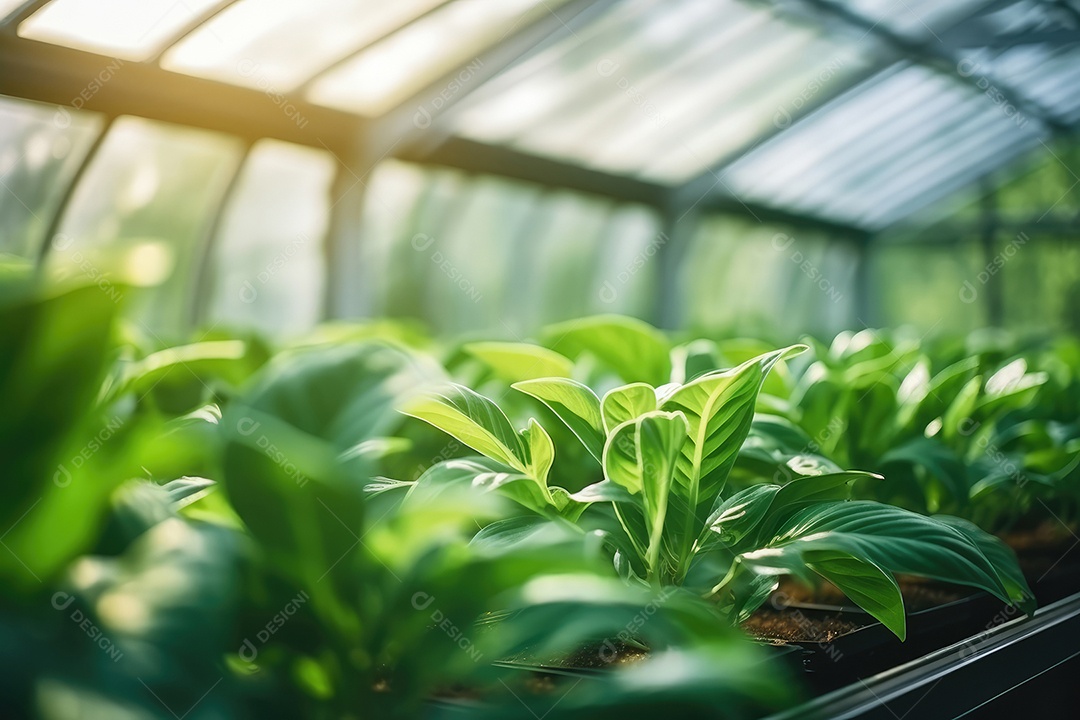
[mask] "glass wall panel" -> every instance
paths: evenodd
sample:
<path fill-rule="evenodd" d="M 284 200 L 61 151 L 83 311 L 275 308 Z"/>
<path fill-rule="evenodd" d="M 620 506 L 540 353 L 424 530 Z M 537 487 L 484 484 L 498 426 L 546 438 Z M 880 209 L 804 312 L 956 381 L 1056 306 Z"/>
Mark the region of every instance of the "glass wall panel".
<path fill-rule="evenodd" d="M 321 317 L 325 287 L 324 239 L 330 222 L 330 191 L 337 163 L 326 152 L 275 141 L 261 141 L 252 148 L 238 179 L 236 188 L 213 246 L 210 320 L 217 324 L 255 327 L 275 336 L 305 331 Z"/>
<path fill-rule="evenodd" d="M 165 340 L 182 332 L 190 320 L 190 305 L 205 232 L 239 158 L 240 143 L 220 135 L 128 117 L 117 118 L 79 184 L 63 218 L 59 233 L 52 240 L 47 262 L 53 273 L 95 283 L 119 301 L 126 297 L 129 315 L 148 336 Z M 132 278 L 147 286 L 131 293 L 124 289 L 124 282 Z"/>
<path fill-rule="evenodd" d="M 35 260 L 44 240 L 43 236 L 65 190 L 102 127 L 101 117 L 76 111 L 59 110 L 54 106 L 0 98 L 0 254 Z"/>

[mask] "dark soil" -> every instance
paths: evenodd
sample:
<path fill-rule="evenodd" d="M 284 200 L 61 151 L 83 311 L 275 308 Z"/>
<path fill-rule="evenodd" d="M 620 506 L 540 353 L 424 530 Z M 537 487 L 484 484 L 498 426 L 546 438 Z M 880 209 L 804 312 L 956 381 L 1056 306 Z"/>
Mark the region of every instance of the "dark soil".
<path fill-rule="evenodd" d="M 604 669 L 623 666 L 641 661 L 648 656 L 648 651 L 619 641 L 607 641 L 583 647 L 571 653 L 547 658 L 539 658 L 525 654 L 507 659 L 508 662 L 557 669 Z"/>
<path fill-rule="evenodd" d="M 781 611 L 766 606 L 761 608 L 742 625 L 743 629 L 753 637 L 772 641 L 825 643 L 865 626 L 836 615 L 823 618 L 809 616 L 796 609 Z"/>
<path fill-rule="evenodd" d="M 1040 603 L 1045 604 L 1061 599 L 1080 590 L 1080 550 L 1075 528 L 1070 528 L 1055 520 L 1051 520 L 1031 529 L 1006 533 L 1001 537 L 1016 551 L 1020 567 Z"/>
<path fill-rule="evenodd" d="M 1076 542 L 1075 528 L 1069 528 L 1057 521 L 1049 521 L 1041 524 L 1033 529 L 1009 532 L 1002 535 L 1002 539 L 1018 553 L 1055 553 L 1059 551 L 1063 552 Z"/>
<path fill-rule="evenodd" d="M 898 581 L 907 613 L 925 610 L 959 600 L 972 595 L 974 591 L 969 588 L 911 576 L 899 576 Z M 824 580 L 817 588 L 811 588 L 791 578 L 783 578 L 775 598 L 778 605 L 795 603 L 800 604 L 841 605 L 850 606 L 854 605 L 836 586 Z M 787 601 L 781 604 L 778 598 L 783 598 Z"/>
<path fill-rule="evenodd" d="M 1013 532 L 1005 534 L 1003 538 L 1016 552 L 1022 569 L 1030 582 L 1034 583 L 1051 573 L 1060 575 L 1077 573 L 1080 568 L 1080 554 L 1071 552 L 1078 541 L 1071 529 L 1055 521 L 1043 524 L 1031 530 Z"/>

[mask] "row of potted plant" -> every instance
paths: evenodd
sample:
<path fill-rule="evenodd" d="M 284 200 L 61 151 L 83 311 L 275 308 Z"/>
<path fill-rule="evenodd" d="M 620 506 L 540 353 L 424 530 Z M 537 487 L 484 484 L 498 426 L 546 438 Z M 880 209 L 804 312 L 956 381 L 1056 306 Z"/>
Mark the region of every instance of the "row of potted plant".
<path fill-rule="evenodd" d="M 307 717 L 415 717 L 424 714 L 619 717 L 663 709 L 749 718 L 796 701 L 798 683 L 740 628 L 787 578 L 829 583 L 900 639 L 908 626 L 900 577 L 920 576 L 977 589 L 1022 613 L 1034 609 L 1034 595 L 1011 549 L 993 531 L 1032 528 L 1053 515 L 1071 523 L 1076 485 L 1075 379 L 1067 345 L 973 354 L 974 362 L 877 334 L 844 335 L 828 349 L 813 343 L 773 350 L 756 341 L 674 339 L 629 318 L 590 318 L 546 328 L 533 342 L 437 342 L 411 327 L 390 323 L 325 326 L 280 348 L 243 333 L 207 333 L 193 343 L 161 348 L 125 323 L 114 300 L 95 287 L 43 288 L 16 278 L 0 292 L 1 375 L 8 411 L 0 422 L 10 472 L 0 516 L 6 553 L 0 556 L 3 702 L 10 714 L 66 717 L 75 706 L 154 717 L 285 714 Z M 584 682 L 554 680 L 557 668 L 617 668 Z M 521 673 L 521 665 L 550 669 L 550 674 Z"/>

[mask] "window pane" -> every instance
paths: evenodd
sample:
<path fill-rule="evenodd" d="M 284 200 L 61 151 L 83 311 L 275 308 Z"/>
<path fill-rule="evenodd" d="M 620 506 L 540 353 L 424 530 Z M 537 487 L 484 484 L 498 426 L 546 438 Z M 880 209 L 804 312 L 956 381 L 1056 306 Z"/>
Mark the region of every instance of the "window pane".
<path fill-rule="evenodd" d="M 447 0 L 364 0 L 348 3 L 337 0 L 312 0 L 302 3 L 278 0 L 241 0 L 219 14 L 165 54 L 161 64 L 169 69 L 249 87 L 287 92 L 292 90 L 337 60 L 395 30 L 420 14 Z"/>
<path fill-rule="evenodd" d="M 0 0 L 0 22 L 2 20 L 15 11 L 24 3 L 24 0 Z"/>
<path fill-rule="evenodd" d="M 677 286 L 685 291 L 684 303 L 690 326 L 753 336 L 795 338 L 805 331 L 825 338 L 850 325 L 854 316 L 854 258 L 849 245 L 831 241 L 829 237 L 814 232 L 764 225 L 747 219 L 719 216 L 703 220 L 685 259 Z"/>
<path fill-rule="evenodd" d="M 98 116 L 74 111 L 59 110 L 54 106 L 0 98 L 0 255 L 9 254 L 26 258 L 35 258 L 44 239 L 43 235 L 69 182 L 101 128 L 102 122 Z"/>
<path fill-rule="evenodd" d="M 222 136 L 123 116 L 115 122 L 96 157 L 79 183 L 48 256 L 49 269 L 56 275 L 95 283 L 119 300 L 125 293 L 130 317 L 151 337 L 165 340 L 181 332 L 187 324 L 197 259 L 209 214 L 215 209 L 240 153 L 237 143 Z M 117 285 L 122 280 L 153 286 L 131 293 L 122 292 Z"/>
<path fill-rule="evenodd" d="M 148 59 L 161 50 L 183 28 L 219 4 L 221 0 L 114 0 L 54 0 L 22 23 L 17 30 L 20 36 L 135 61 Z"/>
<path fill-rule="evenodd" d="M 216 241 L 213 268 L 211 321 L 255 327 L 276 335 L 303 331 L 320 318 L 325 280 L 325 266 L 322 250 L 330 216 L 329 197 L 336 163 L 324 152 L 276 141 L 261 141 L 251 151 Z"/>
<path fill-rule="evenodd" d="M 776 118 L 825 93 L 835 92 L 875 62 L 873 54 L 858 44 L 823 36 L 817 30 L 781 20 L 770 9 L 734 0 L 626 0 L 591 24 L 530 55 L 466 99 L 454 125 L 457 133 L 491 144 L 506 143 L 531 153 L 554 157 L 616 173 L 642 176 L 665 183 L 681 183 L 747 146 L 762 133 L 773 130 Z"/>
<path fill-rule="evenodd" d="M 392 108 L 445 73 L 470 62 L 479 62 L 476 55 L 497 42 L 518 27 L 531 21 L 542 13 L 553 12 L 564 0 L 541 2 L 537 0 L 501 0 L 497 4 L 485 0 L 460 0 L 437 10 L 357 55 L 356 57 L 315 81 L 309 96 L 313 102 L 370 115 L 379 115 Z"/>

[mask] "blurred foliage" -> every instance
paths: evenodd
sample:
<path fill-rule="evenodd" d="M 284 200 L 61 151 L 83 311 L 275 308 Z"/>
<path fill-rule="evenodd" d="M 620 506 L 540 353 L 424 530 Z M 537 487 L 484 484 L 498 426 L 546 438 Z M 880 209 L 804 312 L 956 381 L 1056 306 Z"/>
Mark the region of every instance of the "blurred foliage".
<path fill-rule="evenodd" d="M 555 533 L 504 549 L 471 542 L 477 528 L 514 514 L 502 500 L 465 486 L 392 504 L 364 489 L 388 460 L 408 448 L 395 407 L 445 375 L 439 364 L 401 344 L 398 332 L 333 333 L 275 351 L 253 337 L 207 337 L 186 346 L 163 347 L 120 326 L 118 303 L 99 287 L 44 290 L 17 274 L 0 291 L 0 366 L 9 408 L 0 435 L 10 472 L 5 483 L 0 558 L 0 709 L 5 717 L 79 718 L 350 717 L 416 717 L 436 711 L 430 700 L 441 697 L 460 716 L 508 717 L 527 713 L 525 705 L 550 702 L 529 686 L 527 673 L 494 663 L 509 656 L 539 660 L 582 652 L 601 653 L 615 637 L 652 648 L 652 655 L 633 667 L 564 691 L 551 717 L 621 716 L 674 702 L 692 715 L 749 718 L 792 703 L 796 695 L 779 667 L 764 675 L 754 670 L 766 656 L 725 623 L 715 607 L 691 595 L 631 587 L 615 576 L 595 537 Z"/>
<path fill-rule="evenodd" d="M 587 385 L 568 377 L 569 357 L 556 362 L 552 350 L 535 345 L 500 346 L 501 352 L 487 361 L 502 374 L 524 378 L 511 387 L 542 402 L 555 414 L 603 469 L 603 479 L 574 493 L 552 481 L 554 456 L 562 449 L 534 417 L 519 431 L 495 402 L 463 385 L 449 384 L 406 403 L 402 412 L 435 426 L 485 457 L 437 464 L 414 483 L 383 481 L 374 490 L 383 493 L 409 487 L 407 498 L 468 484 L 512 499 L 524 508 L 520 516 L 485 526 L 474 539 L 485 547 L 511 548 L 555 528 L 585 532 L 598 525 L 620 576 L 651 587 L 685 586 L 715 601 L 734 624 L 748 618 L 777 587 L 779 574 L 792 574 L 808 582 L 825 577 L 902 639 L 906 632 L 904 605 L 894 573 L 918 575 L 979 588 L 1031 613 L 1034 598 L 1010 550 L 999 540 L 973 525 L 944 518 L 929 518 L 885 503 L 848 502 L 849 484 L 882 479 L 867 472 L 846 471 L 813 448 L 769 450 L 755 444 L 752 456 L 769 473 L 784 474 L 783 484 L 755 482 L 740 491 L 727 486 L 753 425 L 757 398 L 772 367 L 808 348 L 804 345 L 768 351 L 727 370 L 718 370 L 717 347 L 700 341 L 670 350 L 662 334 L 641 322 L 615 317 L 597 317 L 559 324 L 545 333 L 631 382 L 599 395 Z M 967 411 L 971 423 L 980 423 L 1013 395 L 1026 392 L 1044 380 L 1013 364 L 986 381 L 990 398 Z M 842 362 L 851 351 L 874 369 L 893 365 L 893 356 L 859 338 L 841 336 L 828 359 Z M 832 423 L 837 410 L 812 399 L 799 407 Z M 863 393 L 856 374 L 831 383 L 850 393 Z M 896 407 L 876 402 L 879 424 L 895 415 Z M 564 375 L 537 379 L 535 369 L 555 367 Z M 880 461 L 887 464 L 895 452 L 920 455 L 920 450 L 901 446 Z M 876 432 L 888 449 L 895 438 Z M 922 401 L 928 392 L 908 390 Z"/>

